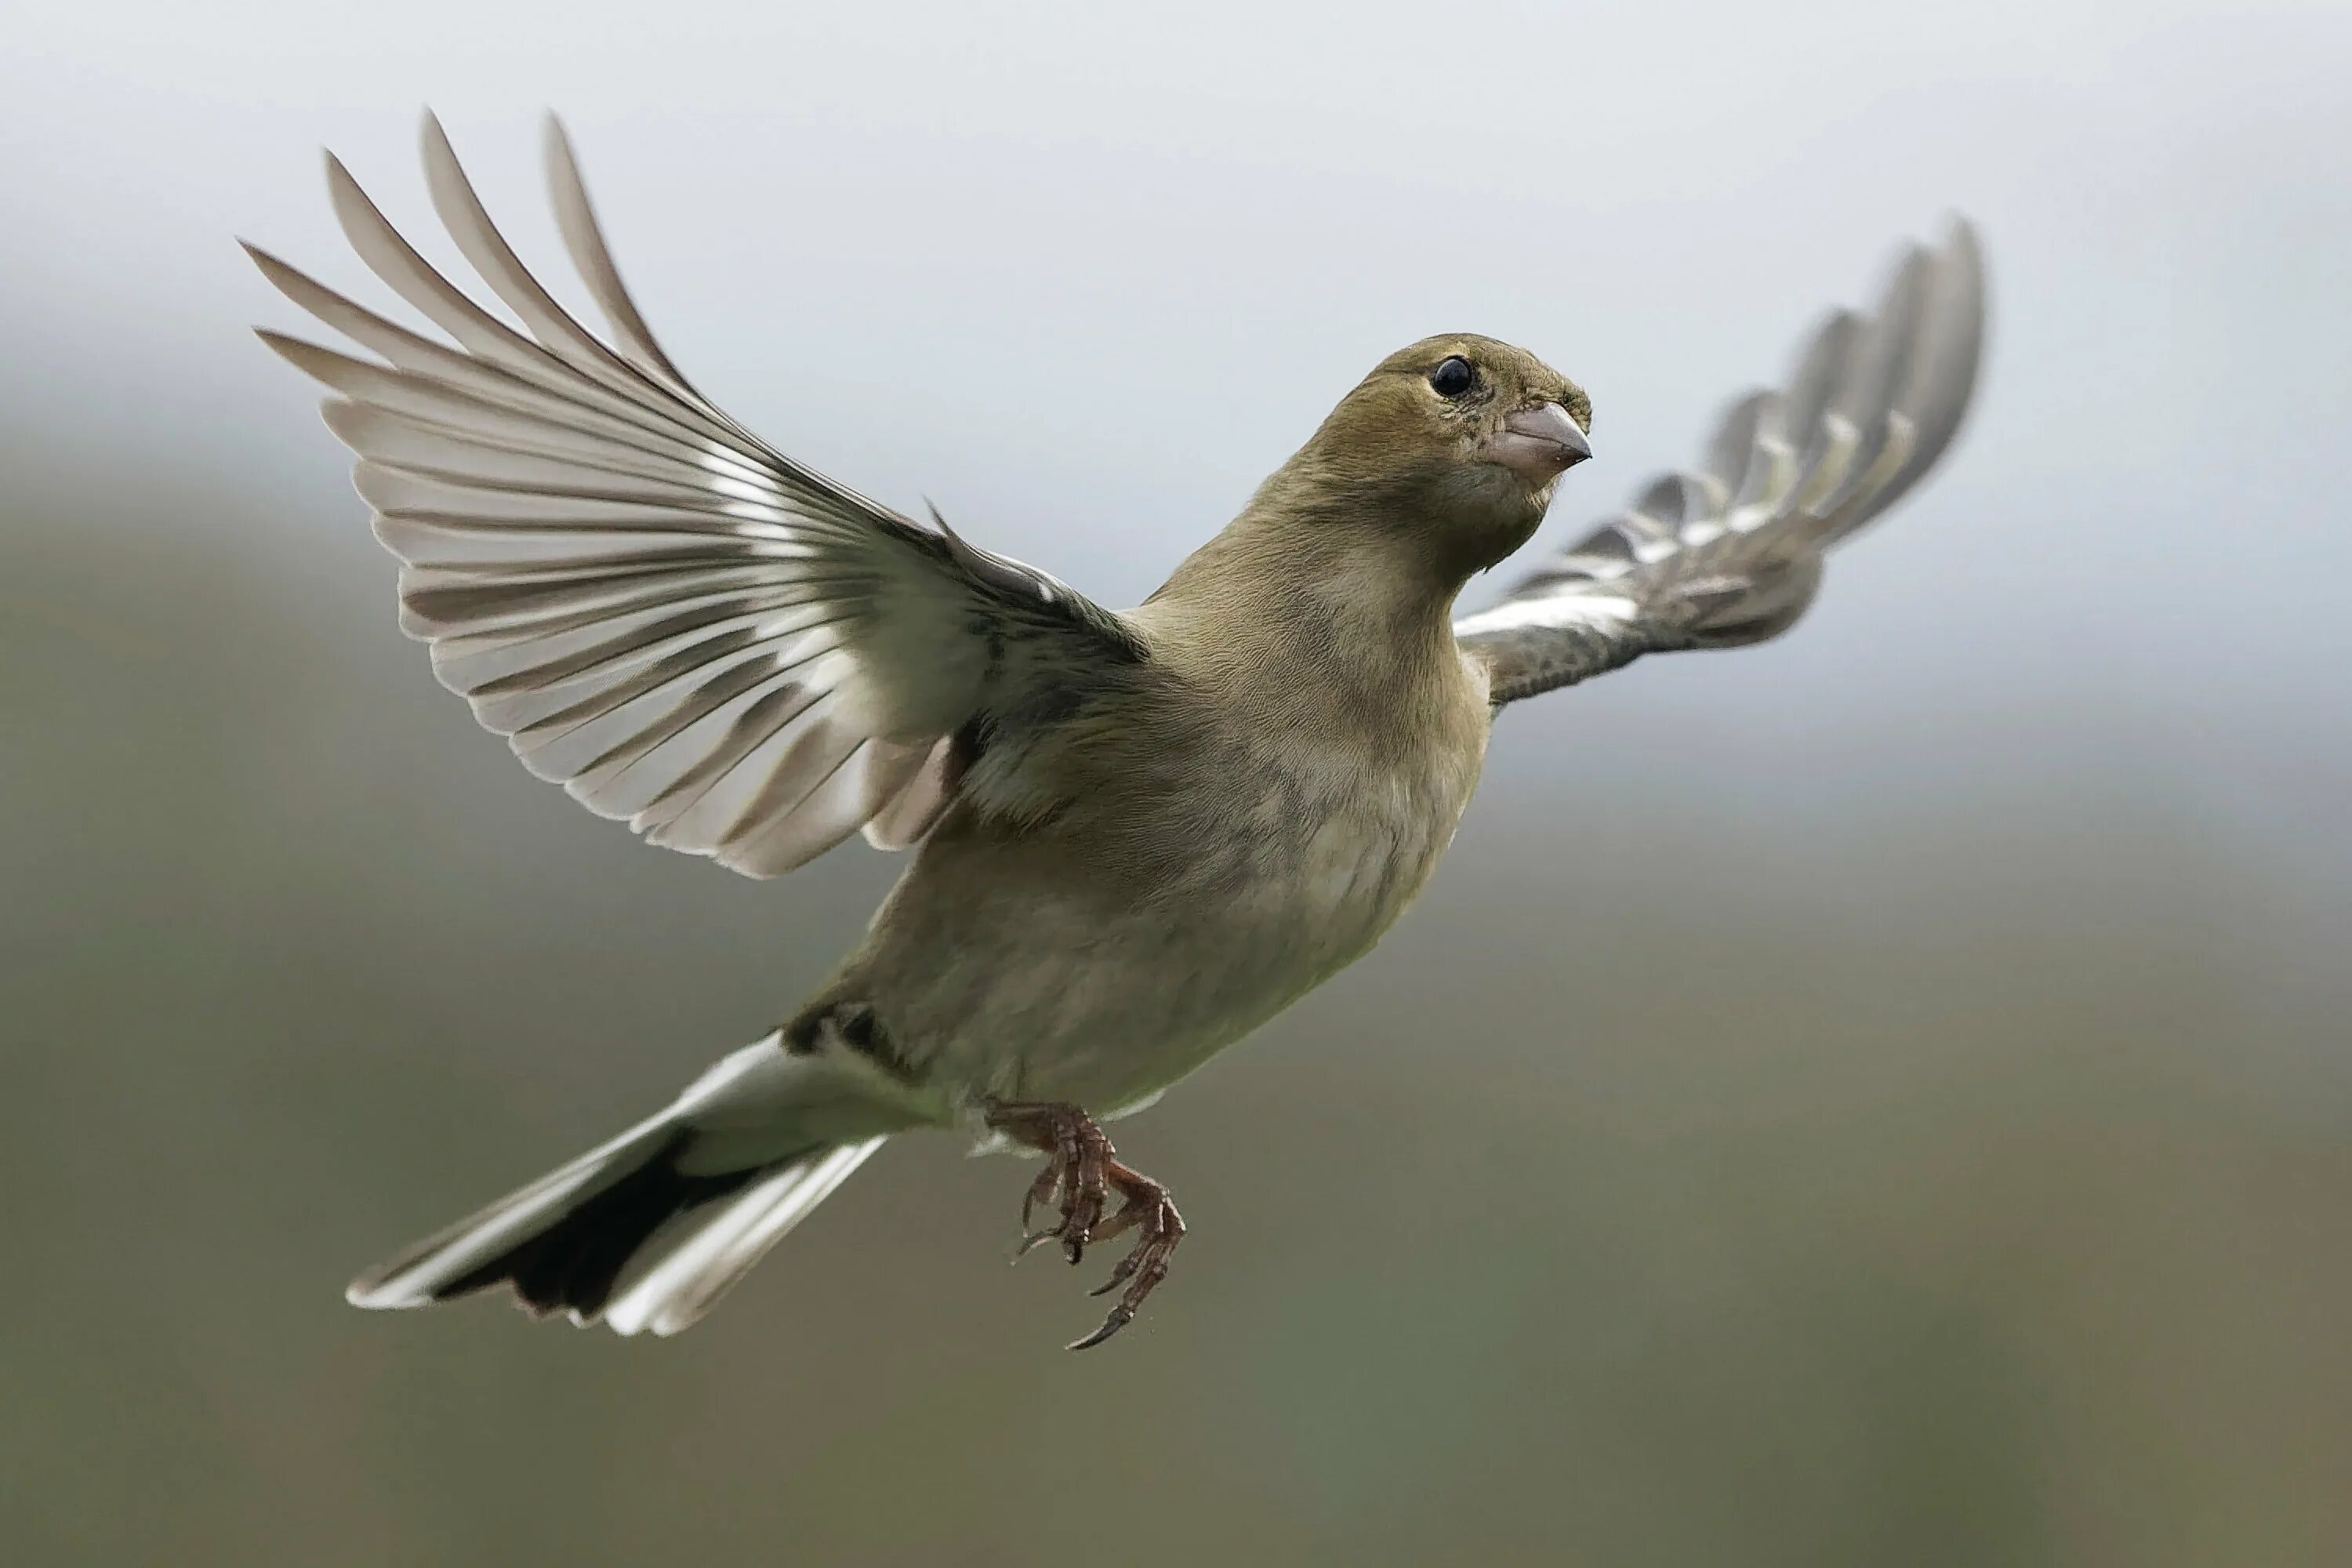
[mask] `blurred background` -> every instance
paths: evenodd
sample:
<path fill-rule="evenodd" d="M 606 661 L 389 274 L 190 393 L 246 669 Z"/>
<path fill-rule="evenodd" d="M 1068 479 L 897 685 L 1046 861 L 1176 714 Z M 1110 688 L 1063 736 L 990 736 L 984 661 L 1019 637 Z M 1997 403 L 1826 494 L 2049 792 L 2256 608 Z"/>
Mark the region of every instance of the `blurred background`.
<path fill-rule="evenodd" d="M 2352 638 L 2340 454 L 2352 408 L 2352 28 L 2336 5 L 1991 0 L 1939 16 L 1869 4 L 1175 9 L 497 5 L 133 6 L 35 0 L 0 63 L 0 1552 L 12 1564 L 833 1563 L 2336 1564 L 2352 1560 Z M 764 886 L 642 847 L 526 775 L 430 678 L 310 389 L 245 331 L 307 325 L 236 253 L 239 233 L 381 304 L 328 216 L 315 148 L 329 142 L 436 258 L 413 135 L 429 100 L 526 256 L 558 255 L 537 186 L 537 114 L 565 110 L 631 284 L 679 363 L 745 422 L 824 469 L 1128 604 L 1223 520 L 1371 362 L 1423 333 L 1467 328 L 1524 342 L 1592 389 L 1601 458 L 1570 477 L 1553 542 L 1691 449 L 1719 401 L 1771 374 L 1816 310 L 1868 296 L 1891 243 L 1965 210 L 1988 236 L 1997 324 L 1976 420 L 1934 481 L 1834 565 L 1819 609 L 1788 640 L 1734 657 L 1669 658 L 1508 713 L 1450 864 L 1382 952 L 1126 1126 L 1120 1142 L 1180 1195 L 1194 1236 L 1152 1313 L 1111 1350 L 1070 1358 L 1094 1270 L 1004 1267 L 1024 1171 L 935 1138 L 888 1149 L 692 1335 L 643 1344 L 530 1323 L 492 1303 L 387 1318 L 341 1303 L 355 1268 L 607 1134 L 779 1016 L 855 937 L 895 866 L 860 845 Z"/>

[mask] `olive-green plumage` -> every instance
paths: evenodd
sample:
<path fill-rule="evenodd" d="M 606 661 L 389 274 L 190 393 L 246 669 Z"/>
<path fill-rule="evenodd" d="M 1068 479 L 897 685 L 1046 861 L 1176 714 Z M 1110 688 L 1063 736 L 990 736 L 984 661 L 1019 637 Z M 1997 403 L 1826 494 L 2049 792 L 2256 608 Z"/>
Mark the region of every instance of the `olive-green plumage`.
<path fill-rule="evenodd" d="M 433 645 L 436 671 L 532 771 L 654 841 L 771 877 L 856 834 L 914 856 L 857 946 L 778 1030 L 721 1061 L 664 1112 L 363 1276 L 349 1292 L 362 1306 L 413 1306 L 504 1282 L 534 1309 L 667 1334 L 692 1322 L 888 1133 L 975 1124 L 1052 1155 L 1033 1197 L 1061 1208 L 1048 1233 L 1072 1253 L 1122 1227 L 1139 1234 L 1098 1340 L 1130 1320 L 1183 1231 L 1164 1189 L 1116 1160 L 1096 1121 L 1135 1109 L 1372 948 L 1429 879 L 1475 786 L 1496 707 L 1659 650 L 1759 641 L 1794 622 L 1821 582 L 1822 552 L 1901 495 L 1950 443 L 1974 385 L 1983 290 L 1972 237 L 1910 254 L 1875 317 L 1835 316 L 1811 339 L 1787 386 L 1734 405 L 1696 469 L 1656 479 L 1631 507 L 1482 613 L 1455 619 L 1456 594 L 1532 538 L 1566 469 L 1591 455 L 1586 393 L 1526 350 L 1471 333 L 1428 337 L 1382 360 L 1144 605 L 1114 613 L 1043 573 L 881 507 L 760 442 L 683 378 L 624 290 L 560 128 L 548 149 L 558 222 L 609 335 L 592 335 L 534 281 L 485 214 L 436 123 L 424 145 L 433 200 L 457 245 L 525 330 L 511 328 L 432 270 L 334 162 L 329 188 L 346 235 L 373 271 L 457 345 L 426 340 L 256 251 L 272 282 L 381 363 L 266 333 L 276 349 L 333 390 L 327 422 L 353 450 L 378 536 L 400 559 L 403 626 Z"/>

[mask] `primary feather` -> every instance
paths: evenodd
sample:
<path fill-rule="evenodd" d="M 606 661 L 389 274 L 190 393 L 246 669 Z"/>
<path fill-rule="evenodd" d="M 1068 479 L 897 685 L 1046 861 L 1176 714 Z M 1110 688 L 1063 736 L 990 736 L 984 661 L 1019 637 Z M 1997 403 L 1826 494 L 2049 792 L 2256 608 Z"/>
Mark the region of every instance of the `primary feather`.
<path fill-rule="evenodd" d="M 1984 318 L 1983 266 L 1973 231 L 1958 222 L 1942 247 L 1909 249 L 1870 318 L 1835 312 L 1808 340 L 1784 388 L 1748 394 L 1721 416 L 1698 468 L 1656 476 L 1629 507 L 1524 579 L 1496 605 L 1455 623 L 1460 646 L 1487 668 L 1496 706 L 1588 679 L 1655 650 L 1740 646 L 1778 635 L 1803 614 L 1819 584 L 1824 552 L 1885 510 L 1945 452 L 1962 421 L 1980 358 Z"/>
<path fill-rule="evenodd" d="M 330 195 L 345 235 L 370 269 L 454 341 L 446 345 L 394 324 L 251 247 L 259 268 L 290 300 L 380 359 L 365 361 L 266 331 L 268 344 L 337 395 L 324 407 L 331 430 L 360 457 L 354 476 L 383 542 L 401 561 L 402 625 L 431 645 L 435 670 L 534 773 L 656 841 L 760 877 L 792 869 L 859 829 L 891 847 L 918 842 L 954 798 L 951 737 L 983 724 L 999 741 L 1145 654 L 1128 625 L 1046 574 L 890 511 L 768 447 L 690 386 L 653 337 L 613 266 L 561 126 L 548 124 L 548 173 L 562 235 L 618 347 L 582 327 L 539 283 L 491 223 L 436 120 L 426 117 L 423 154 L 435 207 L 461 253 L 530 334 L 499 321 L 418 256 L 337 161 L 329 159 Z"/>

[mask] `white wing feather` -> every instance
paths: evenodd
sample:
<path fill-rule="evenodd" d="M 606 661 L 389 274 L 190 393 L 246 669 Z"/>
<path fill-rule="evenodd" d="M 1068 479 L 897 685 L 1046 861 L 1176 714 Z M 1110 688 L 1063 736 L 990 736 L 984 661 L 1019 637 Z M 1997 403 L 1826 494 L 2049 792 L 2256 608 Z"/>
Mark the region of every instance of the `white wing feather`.
<path fill-rule="evenodd" d="M 1068 695 L 1144 652 L 1127 625 L 1049 576 L 893 512 L 768 447 L 692 387 L 654 339 L 613 265 L 562 127 L 549 121 L 547 169 L 562 236 L 617 346 L 582 327 L 536 280 L 489 220 L 436 121 L 426 117 L 422 147 L 433 202 L 460 252 L 529 335 L 495 318 L 424 260 L 331 156 L 329 192 L 344 233 L 370 269 L 452 340 L 444 344 L 390 321 L 250 246 L 265 276 L 297 304 L 378 358 L 365 361 L 264 330 L 269 346 L 332 391 L 326 422 L 360 458 L 354 477 L 382 541 L 400 560 L 403 628 L 430 644 L 435 670 L 535 773 L 656 842 L 761 877 L 796 867 L 859 828 L 893 847 L 918 841 L 953 800 L 952 737 L 981 721 L 1000 736 L 1025 712 L 1066 711 Z"/>
<path fill-rule="evenodd" d="M 1654 650 L 1739 646 L 1777 635 L 1799 619 L 1819 587 L 1824 552 L 1887 510 L 1941 457 L 1958 429 L 1977 380 L 1985 317 L 1983 265 L 1974 231 L 1958 221 L 1940 248 L 1910 247 L 1896 268 L 1873 316 L 1832 313 L 1807 341 L 1785 387 L 1746 395 L 1721 416 L 1699 468 L 1654 478 L 1629 508 L 1524 579 L 1496 605 L 1455 623 L 1458 642 L 1488 669 L 1496 705 L 1591 678 Z"/>

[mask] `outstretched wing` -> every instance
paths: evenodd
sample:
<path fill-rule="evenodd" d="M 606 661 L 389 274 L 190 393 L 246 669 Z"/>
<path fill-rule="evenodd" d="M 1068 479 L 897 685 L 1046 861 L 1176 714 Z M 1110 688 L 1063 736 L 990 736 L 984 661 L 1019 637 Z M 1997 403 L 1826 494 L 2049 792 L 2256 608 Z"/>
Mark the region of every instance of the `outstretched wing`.
<path fill-rule="evenodd" d="M 1890 507 L 1938 459 L 1961 426 L 1979 363 L 1985 310 L 1981 252 L 1971 228 L 1958 221 L 1940 248 L 1910 247 L 1871 317 L 1839 310 L 1813 332 L 1784 388 L 1754 392 L 1732 405 L 1718 422 L 1700 468 L 1659 475 L 1628 509 L 1523 580 L 1496 605 L 1455 623 L 1459 645 L 1488 669 L 1496 706 L 1603 674 L 1651 651 L 1739 646 L 1773 637 L 1799 619 L 1819 586 L 1824 552 Z"/>
<path fill-rule="evenodd" d="M 462 254 L 529 332 L 513 331 L 434 269 L 399 236 L 337 160 L 327 163 L 332 203 L 346 237 L 371 269 L 452 340 L 441 343 L 389 321 L 249 246 L 267 278 L 302 308 L 379 358 L 365 361 L 264 330 L 269 346 L 336 394 L 323 405 L 328 425 L 360 458 L 354 474 L 381 540 L 399 559 L 403 628 L 430 644 L 435 671 L 534 773 L 656 842 L 764 877 L 797 867 L 858 829 L 893 848 L 920 837 L 955 790 L 954 737 L 977 726 L 1000 738 L 1061 713 L 1147 655 L 1128 625 L 1046 574 L 894 513 L 771 448 L 693 389 L 655 341 L 615 272 L 560 124 L 547 125 L 547 170 L 563 238 L 612 334 L 610 346 L 577 323 L 528 272 L 484 211 L 436 121 L 426 117 L 423 151 L 433 202 Z"/>

